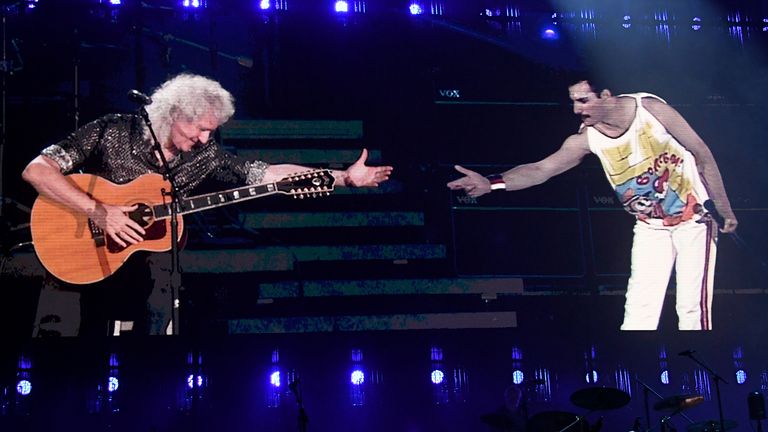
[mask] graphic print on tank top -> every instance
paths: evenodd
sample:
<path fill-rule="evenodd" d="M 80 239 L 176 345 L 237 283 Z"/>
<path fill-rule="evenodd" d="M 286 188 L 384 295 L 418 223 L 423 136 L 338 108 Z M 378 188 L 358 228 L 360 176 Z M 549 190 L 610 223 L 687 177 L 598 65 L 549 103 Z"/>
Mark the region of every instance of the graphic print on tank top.
<path fill-rule="evenodd" d="M 691 219 L 701 211 L 701 205 L 707 198 L 707 194 L 696 167 L 694 156 L 677 141 L 655 117 L 641 106 L 640 98 L 649 94 L 632 95 L 638 101 L 635 117 L 630 127 L 622 136 L 615 138 L 607 137 L 592 127 L 587 128 L 590 150 L 598 156 L 607 177 L 626 211 L 640 219 L 652 223 L 660 223 L 666 226 L 672 226 Z"/>

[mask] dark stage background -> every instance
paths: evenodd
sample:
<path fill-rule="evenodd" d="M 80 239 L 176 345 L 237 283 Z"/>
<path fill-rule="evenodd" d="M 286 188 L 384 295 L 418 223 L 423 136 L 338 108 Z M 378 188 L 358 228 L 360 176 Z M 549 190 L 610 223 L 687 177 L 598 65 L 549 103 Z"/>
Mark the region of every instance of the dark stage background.
<path fill-rule="evenodd" d="M 764 1 L 532 1 L 449 0 L 418 3 L 425 13 L 411 16 L 407 0 L 352 1 L 349 14 L 334 14 L 332 1 L 275 0 L 263 11 L 256 1 L 208 0 L 203 8 L 184 8 L 181 1 L 37 1 L 3 2 L 2 251 L 0 326 L 5 341 L 0 372 L 0 426 L 4 430 L 296 430 L 297 403 L 287 384 L 300 378 L 310 431 L 489 431 L 479 417 L 499 407 L 505 387 L 522 379 L 530 414 L 560 410 L 584 416 L 594 425 L 602 415 L 605 431 L 629 431 L 638 417 L 646 430 L 645 394 L 651 407 L 660 397 L 644 390 L 638 379 L 663 396 L 704 395 L 704 403 L 671 418 L 678 430 L 718 416 L 716 382 L 703 366 L 676 354 L 688 349 L 728 382 L 720 384 L 725 418 L 738 422 L 738 431 L 759 430 L 746 405 L 749 392 L 768 392 L 767 308 L 767 188 L 768 3 Z M 29 211 L 36 193 L 20 179 L 21 170 L 42 148 L 104 113 L 133 111 L 125 93 L 132 88 L 148 92 L 169 76 L 186 71 L 214 77 L 235 95 L 237 114 L 217 137 L 233 152 L 266 160 L 337 168 L 352 163 L 363 146 L 371 150 L 373 162 L 395 165 L 394 179 L 376 191 L 352 190 L 309 202 L 272 197 L 185 218 L 191 239 L 182 257 L 185 283 L 182 335 L 147 339 L 126 333 L 104 340 L 29 340 L 43 271 L 29 244 Z M 680 111 L 713 151 L 739 221 L 739 240 L 720 236 L 712 332 L 678 332 L 672 283 L 658 332 L 619 333 L 628 268 L 632 220 L 616 203 L 595 157 L 546 184 L 524 191 L 472 199 L 449 193 L 444 183 L 455 178 L 454 163 L 489 174 L 551 154 L 579 125 L 568 99 L 567 86 L 585 77 L 615 93 L 645 91 L 658 94 Z M 569 401 L 571 393 L 593 385 L 620 389 L 632 396 L 626 407 L 592 412 Z M 127 281 L 120 291 L 101 298 L 119 320 L 131 320 L 142 302 L 127 303 L 132 286 Z M 33 383 L 28 396 L 16 392 L 21 378 Z M 350 372 L 364 370 L 364 384 L 350 384 Z M 432 370 L 443 370 L 446 379 L 437 385 L 429 380 Z M 270 375 L 281 372 L 281 388 L 270 387 Z M 119 377 L 120 387 L 109 393 L 108 376 Z M 665 414 L 650 408 L 651 428 Z"/>

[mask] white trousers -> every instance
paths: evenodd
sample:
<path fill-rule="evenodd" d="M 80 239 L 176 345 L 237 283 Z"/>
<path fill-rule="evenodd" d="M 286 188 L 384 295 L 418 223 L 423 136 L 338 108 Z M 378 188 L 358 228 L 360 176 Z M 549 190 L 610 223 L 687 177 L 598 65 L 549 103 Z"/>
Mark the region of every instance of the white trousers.
<path fill-rule="evenodd" d="M 670 227 L 652 225 L 641 221 L 636 221 L 631 257 L 631 275 L 627 286 L 624 320 L 620 330 L 653 330 L 657 329 L 665 296 L 673 265 L 676 273 L 676 310 L 678 317 L 678 329 L 683 330 L 712 330 L 711 313 L 716 252 L 717 230 L 716 224 L 707 218 L 700 221 L 689 221 Z"/>

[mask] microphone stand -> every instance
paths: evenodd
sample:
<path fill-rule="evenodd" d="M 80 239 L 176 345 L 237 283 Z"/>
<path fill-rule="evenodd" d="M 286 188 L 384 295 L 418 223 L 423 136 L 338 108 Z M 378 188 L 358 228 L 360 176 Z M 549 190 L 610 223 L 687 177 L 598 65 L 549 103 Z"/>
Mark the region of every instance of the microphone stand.
<path fill-rule="evenodd" d="M 648 397 L 649 392 L 653 393 L 659 400 L 663 400 L 664 397 L 647 384 L 638 378 L 636 376 L 635 379 L 643 388 L 644 400 L 644 404 L 646 420 L 646 431 L 652 430 L 651 426 L 650 411 Z M 691 425 L 695 422 L 691 419 L 684 413 L 678 410 L 674 415 L 679 413 L 682 417 L 686 419 Z M 673 416 L 669 416 L 670 418 Z"/>
<path fill-rule="evenodd" d="M 174 42 L 204 51 L 208 51 L 210 53 L 212 64 L 213 62 L 215 67 L 215 61 L 217 57 L 221 57 L 230 60 L 234 61 L 241 66 L 247 68 L 253 68 L 253 59 L 245 56 L 237 56 L 222 52 L 217 49 L 174 36 L 174 34 L 157 32 L 145 27 L 140 30 L 146 34 L 158 37 L 166 42 Z"/>
<path fill-rule="evenodd" d="M 302 394 L 300 386 L 300 381 L 296 378 L 289 386 L 290 391 L 294 394 L 297 404 L 298 408 L 297 423 L 299 432 L 307 432 L 307 425 L 309 420 L 303 405 L 303 401 Z"/>
<path fill-rule="evenodd" d="M 170 223 L 171 229 L 171 250 L 170 287 L 172 306 L 172 334 L 178 335 L 180 326 L 179 319 L 179 291 L 181 287 L 180 278 L 181 270 L 179 264 L 178 233 L 178 222 L 177 218 L 178 214 L 179 198 L 174 176 L 170 169 L 168 162 L 152 127 L 151 121 L 145 108 L 142 104 L 138 111 L 148 128 L 153 140 L 153 150 L 159 155 L 164 171 L 163 175 L 169 182 L 171 186 L 171 190 L 167 192 L 164 188 L 161 192 L 163 196 L 170 197 L 171 219 Z"/>
<path fill-rule="evenodd" d="M 722 432 L 726 431 L 723 413 L 722 402 L 719 383 L 722 382 L 726 384 L 730 384 L 713 370 L 701 361 L 695 357 L 691 351 L 687 351 L 680 354 L 687 357 L 688 357 L 707 371 L 711 375 L 715 382 L 716 393 L 718 405 L 719 417 L 720 431 Z"/>
<path fill-rule="evenodd" d="M 575 420 L 558 431 L 559 432 L 565 432 L 569 430 L 584 420 L 586 416 L 581 416 L 575 415 Z M 592 412 L 591 410 L 590 413 Z"/>

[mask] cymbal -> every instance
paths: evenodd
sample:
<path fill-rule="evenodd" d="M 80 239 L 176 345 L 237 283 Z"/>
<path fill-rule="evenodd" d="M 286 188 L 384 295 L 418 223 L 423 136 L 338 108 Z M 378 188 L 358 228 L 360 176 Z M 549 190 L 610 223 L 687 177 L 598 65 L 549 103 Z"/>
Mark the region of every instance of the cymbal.
<path fill-rule="evenodd" d="M 580 419 L 573 413 L 562 411 L 545 411 L 536 414 L 530 418 L 527 424 L 527 432 L 558 432 L 579 420 L 580 426 L 572 429 L 574 432 L 588 429 L 585 419 Z"/>
<path fill-rule="evenodd" d="M 628 404 L 630 400 L 630 395 L 623 391 L 616 388 L 596 387 L 592 387 L 579 390 L 573 393 L 570 397 L 571 402 L 578 407 L 591 410 L 607 410 L 620 408 Z"/>
<path fill-rule="evenodd" d="M 719 420 L 708 420 L 689 425 L 686 432 L 720 432 L 735 429 L 739 424 L 735 421 L 731 420 L 724 420 L 724 428 L 722 431 L 721 429 Z"/>
<path fill-rule="evenodd" d="M 700 395 L 678 395 L 666 398 L 654 404 L 653 409 L 659 411 L 663 410 L 680 411 L 690 408 L 704 402 L 704 397 Z"/>

